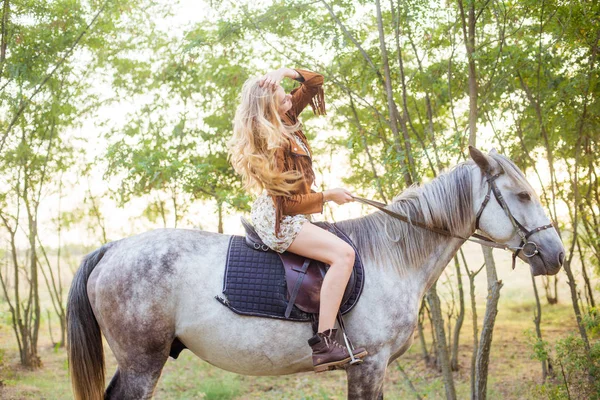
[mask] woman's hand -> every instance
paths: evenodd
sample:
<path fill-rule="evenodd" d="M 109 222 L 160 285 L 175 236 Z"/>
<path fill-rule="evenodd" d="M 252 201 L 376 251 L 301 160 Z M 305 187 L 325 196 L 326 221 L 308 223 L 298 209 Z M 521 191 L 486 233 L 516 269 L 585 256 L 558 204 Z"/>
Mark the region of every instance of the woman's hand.
<path fill-rule="evenodd" d="M 323 192 L 324 200 L 327 201 L 333 201 L 339 205 L 354 201 L 351 193 L 347 190 L 343 188 L 336 188 L 334 189 L 328 189 Z"/>
<path fill-rule="evenodd" d="M 295 70 L 288 68 L 280 68 L 280 69 L 270 72 L 261 77 L 259 81 L 259 86 L 269 88 L 276 89 L 285 76 L 286 77 L 293 79 L 297 78 L 299 75 Z"/>

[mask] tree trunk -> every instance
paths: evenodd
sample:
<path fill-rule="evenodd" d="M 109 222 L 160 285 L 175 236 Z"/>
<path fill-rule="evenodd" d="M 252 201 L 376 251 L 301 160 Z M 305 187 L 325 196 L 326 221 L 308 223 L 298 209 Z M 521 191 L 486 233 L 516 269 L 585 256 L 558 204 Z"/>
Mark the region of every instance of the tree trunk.
<path fill-rule="evenodd" d="M 462 282 L 462 278 L 460 268 L 460 263 L 457 256 L 455 256 L 454 259 L 457 277 L 457 281 L 459 297 L 459 311 L 454 329 L 453 341 L 452 346 L 452 351 L 451 366 L 453 371 L 458 371 L 459 367 L 458 362 L 458 353 L 460 333 L 463 324 L 465 312 L 464 296 L 464 292 Z"/>
<path fill-rule="evenodd" d="M 536 332 L 537 337 L 540 342 L 542 341 L 541 324 L 541 319 L 542 313 L 540 301 L 536 283 L 535 278 L 532 274 L 531 276 L 532 282 L 536 303 L 536 308 L 534 311 L 534 320 Z M 548 374 L 547 360 L 541 360 L 542 368 L 542 381 L 545 382 Z"/>
<path fill-rule="evenodd" d="M 595 308 L 595 300 L 593 296 L 592 285 L 588 276 L 585 261 L 585 257 L 579 242 L 579 238 L 577 238 L 577 244 L 578 250 L 580 257 L 582 269 L 582 274 L 584 279 L 585 287 L 586 298 L 588 303 L 588 307 Z"/>
<path fill-rule="evenodd" d="M 406 157 L 412 157 L 411 153 L 410 144 L 406 136 L 404 137 L 405 145 L 404 151 L 400 145 L 400 137 L 398 125 L 399 120 L 397 107 L 394 101 L 391 80 L 389 65 L 383 27 L 382 17 L 381 12 L 380 1 L 376 0 L 377 20 L 382 61 L 384 69 L 384 82 L 387 98 L 387 103 L 390 123 L 396 146 L 395 146 L 399 163 L 400 163 L 406 187 L 408 187 L 413 184 L 411 165 L 404 161 Z"/>
<path fill-rule="evenodd" d="M 428 292 L 427 299 L 430 306 L 432 317 L 434 323 L 438 357 L 441 367 L 445 385 L 446 399 L 455 400 L 456 398 L 456 393 L 453 380 L 452 371 L 444 329 L 444 322 L 442 314 L 440 300 L 436 290 L 437 281 Z"/>
<path fill-rule="evenodd" d="M 403 60 L 400 42 L 400 31 L 399 27 L 400 23 L 400 13 L 401 5 L 398 0 L 398 13 L 395 14 L 393 0 L 390 0 L 390 7 L 392 14 L 392 20 L 394 21 L 396 49 L 397 50 L 398 66 L 400 74 L 400 80 L 402 91 L 402 108 L 403 116 L 400 120 L 403 130 L 403 134 L 406 140 L 408 140 L 408 133 L 407 124 L 410 125 L 412 131 L 420 142 L 425 156 L 434 175 L 437 176 L 437 171 L 430 157 L 425 143 L 417 132 L 412 123 L 407 104 L 408 95 L 407 91 Z M 435 152 L 437 148 L 435 142 L 432 142 Z M 411 159 L 410 164 L 414 170 L 414 163 Z M 439 170 L 440 165 L 438 161 L 437 166 Z"/>
<path fill-rule="evenodd" d="M 37 205 L 33 205 L 33 210 L 27 207 L 29 223 L 29 247 L 30 257 L 29 261 L 30 275 L 30 291 L 32 306 L 30 313 L 31 318 L 28 324 L 28 330 L 27 334 L 30 339 L 30 347 L 29 351 L 26 355 L 26 361 L 25 365 L 31 368 L 36 368 L 42 365 L 37 354 L 37 345 L 39 332 L 41 312 L 40 307 L 38 276 L 38 269 L 36 245 L 37 229 Z"/>
<path fill-rule="evenodd" d="M 0 81 L 1 81 L 5 63 L 7 46 L 8 41 L 7 36 L 7 29 L 8 21 L 10 10 L 10 5 L 9 0 L 4 0 L 3 5 L 2 15 L 0 25 Z"/>
<path fill-rule="evenodd" d="M 422 301 L 421 306 L 418 317 L 418 322 L 417 327 L 419 339 L 421 345 L 423 358 L 425 362 L 425 364 L 429 366 L 431 362 L 431 357 L 428 351 L 427 345 L 424 333 L 423 325 L 423 321 L 425 316 L 425 301 Z"/>
<path fill-rule="evenodd" d="M 476 391 L 472 394 L 472 398 L 478 400 L 485 400 L 487 395 L 487 379 L 491 346 L 495 322 L 498 311 L 497 307 L 500 295 L 500 290 L 503 285 L 497 278 L 495 262 L 492 253 L 492 248 L 482 247 L 485 261 L 488 285 L 488 295 L 486 305 L 486 309 L 482 328 L 475 366 L 476 373 L 475 380 L 475 387 Z"/>
<path fill-rule="evenodd" d="M 475 11 L 475 2 L 469 2 L 468 19 L 465 14 L 462 0 L 458 0 L 459 9 L 461 16 L 462 28 L 468 63 L 469 106 L 469 145 L 476 147 L 476 137 L 478 113 L 478 86 L 474 54 L 475 50 L 475 28 L 476 24 Z"/>
<path fill-rule="evenodd" d="M 478 271 L 470 271 L 467 266 L 466 260 L 461 248 L 460 251 L 468 278 L 469 278 L 469 284 L 472 316 L 473 336 L 473 349 L 471 361 L 471 366 L 470 381 L 472 397 L 475 392 L 476 358 L 478 351 L 478 323 L 475 293 L 475 285 L 474 281 L 476 276 L 483 268 L 485 264 L 480 267 Z"/>
<path fill-rule="evenodd" d="M 224 233 L 223 224 L 223 204 L 221 201 L 217 201 L 218 219 L 218 233 Z"/>

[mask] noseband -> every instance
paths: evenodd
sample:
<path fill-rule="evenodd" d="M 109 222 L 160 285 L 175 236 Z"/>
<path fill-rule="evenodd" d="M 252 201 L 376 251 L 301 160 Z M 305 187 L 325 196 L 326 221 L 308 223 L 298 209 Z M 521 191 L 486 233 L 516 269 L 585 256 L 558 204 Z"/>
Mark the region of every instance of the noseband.
<path fill-rule="evenodd" d="M 495 180 L 504 173 L 501 172 L 493 176 L 487 172 L 485 176 L 488 184 L 488 191 L 476 215 L 476 229 L 480 229 L 479 224 L 480 218 L 484 210 L 490 199 L 490 194 L 492 193 L 508 217 L 516 232 L 521 237 L 521 241 L 518 247 L 510 247 L 509 249 L 513 251 L 513 260 L 512 267 L 514 270 L 515 266 L 516 258 L 521 251 L 528 258 L 532 257 L 539 253 L 539 246 L 534 242 L 529 239 L 529 237 L 536 233 L 553 227 L 552 223 L 529 230 L 515 218 L 496 184 Z"/>
<path fill-rule="evenodd" d="M 386 204 L 382 203 L 376 201 L 355 196 L 352 197 L 360 202 L 377 208 L 383 212 L 395 218 L 426 230 L 447 236 L 478 243 L 485 246 L 509 250 L 513 252 L 513 257 L 512 268 L 514 269 L 518 254 L 522 251 L 525 256 L 529 258 L 534 256 L 539 253 L 539 246 L 534 242 L 529 240 L 529 237 L 536 233 L 553 227 L 552 223 L 528 230 L 514 217 L 495 182 L 496 179 L 505 172 L 501 172 L 493 176 L 487 172 L 485 176 L 488 186 L 488 191 L 476 215 L 476 229 L 479 229 L 479 224 L 480 218 L 491 197 L 492 193 L 508 217 L 516 232 L 521 238 L 521 242 L 518 247 L 511 247 L 505 244 L 496 242 L 488 237 L 475 233 L 468 237 L 463 237 L 452 233 L 444 229 L 429 226 L 421 222 L 412 220 L 406 216 L 397 213 L 388 209 Z"/>

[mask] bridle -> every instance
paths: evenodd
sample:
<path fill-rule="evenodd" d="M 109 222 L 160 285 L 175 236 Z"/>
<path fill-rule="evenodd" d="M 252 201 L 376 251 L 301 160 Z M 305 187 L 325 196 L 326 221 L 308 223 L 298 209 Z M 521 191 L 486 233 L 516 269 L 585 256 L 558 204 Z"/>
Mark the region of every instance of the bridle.
<path fill-rule="evenodd" d="M 528 258 L 532 257 L 539 253 L 539 248 L 538 244 L 528 239 L 534 234 L 553 227 L 552 223 L 529 230 L 515 218 L 495 182 L 496 179 L 504 173 L 503 171 L 495 175 L 485 172 L 485 179 L 488 184 L 488 191 L 476 215 L 475 228 L 480 230 L 479 223 L 481 216 L 491 197 L 492 193 L 509 219 L 515 230 L 521 238 L 521 243 L 516 247 L 512 247 L 505 244 L 499 243 L 486 236 L 474 232 L 469 238 L 454 234 L 445 229 L 429 226 L 421 222 L 412 220 L 406 216 L 395 212 L 388 209 L 386 204 L 371 200 L 355 196 L 352 197 L 360 202 L 377 208 L 383 212 L 397 219 L 411 224 L 420 228 L 428 230 L 442 235 L 461 239 L 467 241 L 471 241 L 485 246 L 512 251 L 512 267 L 514 270 L 517 256 L 521 252 Z"/>
<path fill-rule="evenodd" d="M 521 241 L 518 247 L 509 248 L 513 251 L 512 259 L 513 258 L 512 268 L 514 269 L 517 256 L 522 251 L 524 256 L 528 258 L 532 257 L 539 253 L 539 247 L 536 242 L 529 240 L 530 236 L 546 229 L 553 228 L 552 222 L 548 224 L 529 230 L 515 218 L 495 182 L 496 179 L 505 172 L 501 172 L 493 176 L 486 172 L 485 178 L 488 184 L 488 191 L 480 208 L 476 215 L 476 229 L 479 229 L 479 223 L 481 215 L 485 207 L 488 203 L 490 199 L 490 192 L 494 194 L 494 196 L 506 214 L 517 234 L 521 237 Z"/>

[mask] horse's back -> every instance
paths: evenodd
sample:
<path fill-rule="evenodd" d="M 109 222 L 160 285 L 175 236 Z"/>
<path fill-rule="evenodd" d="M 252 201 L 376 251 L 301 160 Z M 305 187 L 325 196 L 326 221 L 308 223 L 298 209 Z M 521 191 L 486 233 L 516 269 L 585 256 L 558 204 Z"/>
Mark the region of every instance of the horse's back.
<path fill-rule="evenodd" d="M 202 263 L 204 259 L 224 258 L 230 236 L 216 233 L 197 230 L 171 229 L 158 229 L 133 236 L 110 243 L 110 247 L 105 253 L 101 261 L 90 276 L 90 282 L 106 284 L 110 283 L 132 287 L 139 284 L 145 284 L 159 287 L 169 283 L 176 283 L 177 279 L 190 268 L 198 269 L 202 271 L 208 267 Z"/>

